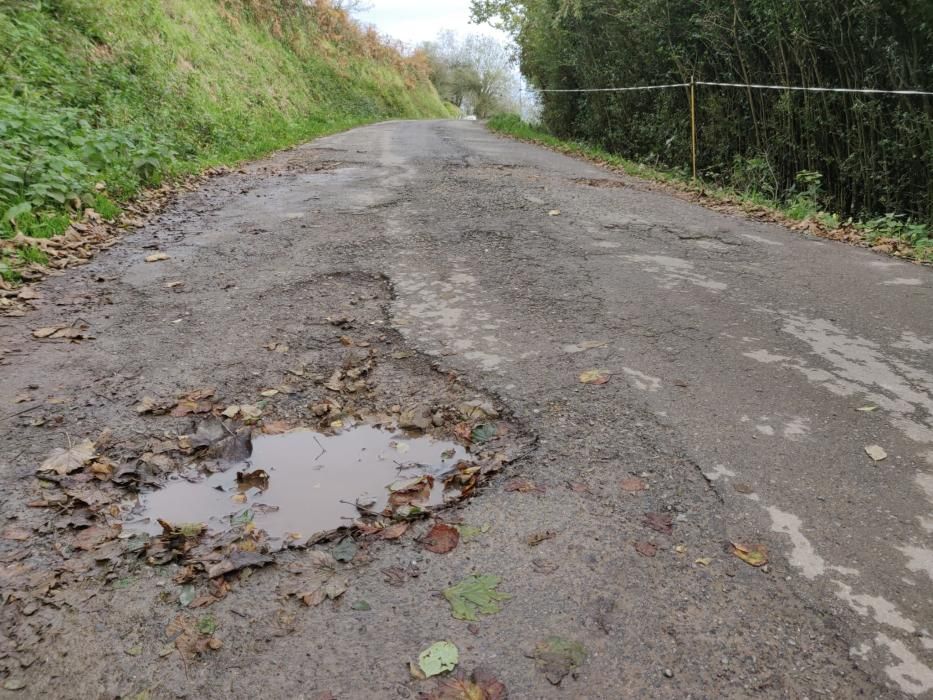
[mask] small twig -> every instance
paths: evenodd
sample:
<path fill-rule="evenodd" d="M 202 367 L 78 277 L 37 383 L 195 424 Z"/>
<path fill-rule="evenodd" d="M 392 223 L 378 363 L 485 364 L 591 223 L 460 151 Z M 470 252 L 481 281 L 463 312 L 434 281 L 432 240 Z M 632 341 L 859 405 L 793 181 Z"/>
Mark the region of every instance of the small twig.
<path fill-rule="evenodd" d="M 315 461 L 318 461 L 323 455 L 327 453 L 327 451 L 315 435 L 314 437 L 315 441 L 321 449 L 322 451 L 315 459 Z"/>
<path fill-rule="evenodd" d="M 370 515 L 381 518 L 386 517 L 382 514 L 365 507 L 361 505 L 357 502 L 352 502 L 341 500 L 339 502 L 347 505 L 351 505 L 358 509 L 362 514 Z"/>
<path fill-rule="evenodd" d="M 24 409 L 15 413 L 0 418 L 0 422 L 5 422 L 5 421 L 35 410 L 41 406 L 41 404 L 37 404 L 29 408 Z"/>

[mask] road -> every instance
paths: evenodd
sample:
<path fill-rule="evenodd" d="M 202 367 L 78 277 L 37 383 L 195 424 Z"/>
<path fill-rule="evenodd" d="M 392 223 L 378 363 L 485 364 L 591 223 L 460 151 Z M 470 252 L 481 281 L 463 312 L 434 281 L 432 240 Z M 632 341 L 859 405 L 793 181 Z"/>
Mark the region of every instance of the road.
<path fill-rule="evenodd" d="M 146 391 L 213 383 L 236 395 L 238 386 L 267 384 L 268 338 L 300 335 L 343 301 L 375 299 L 373 323 L 474 390 L 493 397 L 537 442 L 538 447 L 455 512 L 464 522 L 491 525 L 481 540 L 427 560 L 414 540 L 373 546 L 350 592 L 373 606 L 369 614 L 334 605 L 301 611 L 275 603 L 276 567 L 258 570 L 240 592 L 215 605 L 225 648 L 183 669 L 157 659 L 157 635 L 170 613 L 154 604 L 165 581 L 144 569 L 135 588 L 98 594 L 91 607 L 50 619 L 31 665 L 17 671 L 35 692 L 125 694 L 156 687 L 155 696 L 228 697 L 414 697 L 431 683 L 411 680 L 406 664 L 433 640 L 450 639 L 461 648 L 461 669 L 485 666 L 518 698 L 933 697 L 933 270 L 771 225 L 719 214 L 578 160 L 496 136 L 475 122 L 390 122 L 331 136 L 220 178 L 177 200 L 162 217 L 82 268 L 46 282 L 39 310 L 0 328 L 9 352 L 1 369 L 3 406 L 31 385 L 36 396 L 96 394 L 64 417 L 70 435 L 137 427 L 133 404 Z M 43 452 L 61 443 L 61 431 L 24 426 L 3 436 L 4 513 L 21 512 L 27 482 Z M 510 600 L 475 628 L 453 619 L 438 592 L 470 573 L 497 573 Z M 551 634 L 581 641 L 589 658 L 558 688 L 528 658 L 537 641 Z M 80 316 L 97 338 L 79 345 L 36 344 L 29 329 Z M 754 569 L 731 554 L 729 542 L 766 545 L 771 563 Z M 421 573 L 403 587 L 388 587 L 379 571 L 413 560 Z M 674 515 L 671 536 L 644 527 L 646 511 Z M 579 375 L 594 368 L 612 373 L 605 386 L 581 385 Z M 408 376 L 395 389 L 414 395 L 434 384 Z M 545 492 L 522 493 L 505 488 L 515 477 L 532 481 Z M 284 633 L 267 631 L 282 609 L 297 618 Z M 154 246 L 171 257 L 160 264 L 141 262 Z M 629 494 L 620 483 L 641 478 L 649 490 Z M 555 536 L 534 548 L 526 540 L 541 530 Z M 657 545 L 656 556 L 640 556 L 635 543 Z M 122 653 L 135 639 L 143 646 L 142 658 Z M 887 459 L 875 462 L 865 450 L 882 447 Z"/>

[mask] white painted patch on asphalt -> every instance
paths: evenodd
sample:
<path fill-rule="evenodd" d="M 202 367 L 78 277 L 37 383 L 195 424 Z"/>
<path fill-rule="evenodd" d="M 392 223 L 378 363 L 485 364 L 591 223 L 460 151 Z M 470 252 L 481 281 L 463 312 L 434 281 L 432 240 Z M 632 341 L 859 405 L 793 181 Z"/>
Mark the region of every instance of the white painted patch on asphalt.
<path fill-rule="evenodd" d="M 721 464 L 717 464 L 711 472 L 704 472 L 704 477 L 710 481 L 717 481 L 723 478 L 733 478 L 737 476 L 736 472 L 733 471 Z"/>
<path fill-rule="evenodd" d="M 910 350 L 921 352 L 933 351 L 933 338 L 920 337 L 912 332 L 909 331 L 902 333 L 900 341 L 892 344 L 894 348 Z"/>
<path fill-rule="evenodd" d="M 917 573 L 924 573 L 933 581 L 933 550 L 921 547 L 911 546 L 897 548 L 910 560 L 906 565 L 908 570 Z"/>
<path fill-rule="evenodd" d="M 650 393 L 654 393 L 659 391 L 662 383 L 661 379 L 651 376 L 639 371 L 627 367 L 623 367 L 623 371 L 627 376 L 631 384 L 641 391 L 646 391 Z"/>
<path fill-rule="evenodd" d="M 848 603 L 853 610 L 863 617 L 870 617 L 877 622 L 913 634 L 917 628 L 912 621 L 902 615 L 894 604 L 880 596 L 873 596 L 866 594 L 854 594 L 851 586 L 837 580 L 832 581 L 838 588 L 836 595 L 841 599 Z"/>
<path fill-rule="evenodd" d="M 933 671 L 912 653 L 902 642 L 893 639 L 883 634 L 878 634 L 875 639 L 876 645 L 885 647 L 889 653 L 899 661 L 896 665 L 890 665 L 885 668 L 886 673 L 898 686 L 902 691 L 914 695 L 920 695 L 933 689 Z"/>
<path fill-rule="evenodd" d="M 765 349 L 761 349 L 753 352 L 743 353 L 744 356 L 764 364 L 772 364 L 787 361 L 791 359 L 790 357 L 774 354 Z"/>
<path fill-rule="evenodd" d="M 763 244 L 773 246 L 779 247 L 783 247 L 783 243 L 776 241 L 763 237 L 751 234 L 742 234 L 743 237 L 749 240 Z"/>
<path fill-rule="evenodd" d="M 882 284 L 886 286 L 920 286 L 924 283 L 922 280 L 915 278 L 898 278 L 883 282 Z"/>
<path fill-rule="evenodd" d="M 801 570 L 804 577 L 812 580 L 822 575 L 826 569 L 825 561 L 816 551 L 808 538 L 801 533 L 802 523 L 799 517 L 791 513 L 786 513 L 775 507 L 766 508 L 772 520 L 772 531 L 778 533 L 787 535 L 790 539 L 793 547 L 789 557 L 790 564 Z"/>
<path fill-rule="evenodd" d="M 933 445 L 933 376 L 924 369 L 885 355 L 878 344 L 862 337 L 850 336 L 831 321 L 785 314 L 783 331 L 808 344 L 812 352 L 831 365 L 831 371 L 809 367 L 802 361 L 785 365 L 801 372 L 812 381 L 841 396 L 850 396 L 860 392 L 866 401 L 876 405 L 888 412 L 890 423 L 912 440 L 922 444 Z"/>
<path fill-rule="evenodd" d="M 809 424 L 809 419 L 800 417 L 795 417 L 784 426 L 783 433 L 784 437 L 792 440 L 796 440 L 806 435 L 810 432 Z"/>
<path fill-rule="evenodd" d="M 669 256 L 659 255 L 627 255 L 619 257 L 629 262 L 646 265 L 643 269 L 647 273 L 660 275 L 656 279 L 661 283 L 661 287 L 665 289 L 674 289 L 682 283 L 686 282 L 705 289 L 716 292 L 728 290 L 728 285 L 724 283 L 715 281 L 694 271 L 694 265 L 689 261 Z"/>
<path fill-rule="evenodd" d="M 622 244 L 617 242 L 602 240 L 597 240 L 592 243 L 593 247 L 601 248 L 606 249 L 613 249 L 622 247 Z"/>

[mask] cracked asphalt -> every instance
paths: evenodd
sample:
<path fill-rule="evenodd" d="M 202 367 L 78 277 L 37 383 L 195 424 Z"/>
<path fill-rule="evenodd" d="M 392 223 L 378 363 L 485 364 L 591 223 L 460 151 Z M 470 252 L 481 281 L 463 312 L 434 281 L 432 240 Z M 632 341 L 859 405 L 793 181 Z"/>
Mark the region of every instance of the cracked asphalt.
<path fill-rule="evenodd" d="M 186 666 L 157 655 L 171 607 L 158 598 L 167 581 L 146 567 L 128 588 L 99 587 L 91 596 L 49 612 L 27 663 L 8 670 L 32 697 L 191 697 L 414 698 L 433 686 L 411 678 L 406 664 L 433 641 L 448 639 L 461 649 L 461 669 L 484 667 L 503 681 L 513 698 L 876 698 L 933 696 L 933 270 L 854 248 L 707 210 L 589 164 L 491 134 L 480 123 L 443 121 L 384 123 L 332 136 L 258 162 L 179 197 L 159 218 L 88 264 L 40 285 L 45 300 L 33 314 L 1 323 L 0 401 L 14 414 L 21 391 L 45 397 L 96 394 L 65 417 L 68 435 L 93 435 L 113 425 L 135 426 L 134 403 L 143 389 L 221 384 L 229 391 L 266 380 L 269 336 L 303 334 L 354 294 L 373 302 L 358 314 L 424 358 L 418 370 L 386 375 L 387 395 L 443 393 L 444 375 L 457 374 L 469 392 L 494 397 L 537 442 L 536 448 L 453 513 L 465 523 L 490 526 L 486 534 L 445 556 L 426 555 L 412 538 L 372 546 L 352 582 L 347 600 L 367 600 L 370 612 L 337 604 L 305 609 L 276 600 L 277 566 L 259 570 L 214 609 L 224 648 Z M 62 433 L 15 419 L 2 422 L 3 516 L 21 519 L 37 460 L 62 441 Z M 473 627 L 454 619 L 439 592 L 472 572 L 497 574 L 511 599 Z M 553 686 L 528 656 L 537 642 L 552 634 L 582 642 L 589 656 L 575 674 Z M 81 318 L 97 337 L 80 345 L 38 344 L 30 329 Z M 748 566 L 730 553 L 730 542 L 767 545 L 771 561 L 764 569 Z M 413 564 L 419 573 L 401 587 L 386 585 L 383 568 Z M 642 520 L 649 511 L 672 515 L 673 534 L 651 531 Z M 578 375 L 594 368 L 612 373 L 604 386 L 583 386 Z M 8 632 L 3 657 L 9 662 L 26 642 Z M 516 477 L 533 481 L 544 493 L 507 490 Z M 326 373 L 325 355 L 311 342 L 306 359 Z M 171 255 L 163 264 L 141 262 L 155 247 Z M 620 483 L 637 476 L 647 491 L 627 493 Z M 546 529 L 557 535 L 533 548 L 527 538 Z M 878 463 L 865 450 L 877 444 L 888 456 Z M 656 544 L 656 556 L 641 556 L 634 545 Z M 138 641 L 142 655 L 123 653 Z"/>

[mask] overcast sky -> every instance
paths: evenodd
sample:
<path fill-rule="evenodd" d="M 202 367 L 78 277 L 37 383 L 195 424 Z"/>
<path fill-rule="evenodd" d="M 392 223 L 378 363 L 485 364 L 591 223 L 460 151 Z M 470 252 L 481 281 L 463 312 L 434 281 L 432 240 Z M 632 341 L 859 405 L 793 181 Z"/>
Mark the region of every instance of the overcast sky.
<path fill-rule="evenodd" d="M 502 34 L 487 26 L 470 25 L 470 0 L 368 0 L 367 4 L 371 5 L 372 9 L 366 12 L 358 13 L 357 17 L 364 22 L 375 25 L 381 33 L 386 34 L 411 45 L 434 39 L 441 31 L 449 29 L 458 33 L 481 32 L 504 38 Z"/>

